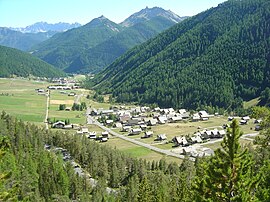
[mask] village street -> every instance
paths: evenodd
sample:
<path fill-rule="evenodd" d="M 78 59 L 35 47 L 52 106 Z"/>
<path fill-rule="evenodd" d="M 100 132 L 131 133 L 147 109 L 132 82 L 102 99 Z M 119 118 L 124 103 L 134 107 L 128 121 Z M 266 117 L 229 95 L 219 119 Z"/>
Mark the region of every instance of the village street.
<path fill-rule="evenodd" d="M 44 121 L 46 130 L 50 129 L 49 128 L 48 119 L 49 112 L 50 98 L 50 90 L 48 90 L 48 92 L 46 94 L 46 112 Z"/>
<path fill-rule="evenodd" d="M 149 149 L 157 152 L 160 153 L 164 154 L 168 156 L 172 156 L 178 158 L 184 159 L 186 157 L 183 155 L 177 154 L 170 151 L 158 148 L 142 142 L 136 140 L 123 135 L 117 133 L 109 128 L 106 127 L 97 121 L 92 118 L 89 114 L 90 113 L 90 109 L 88 107 L 86 112 L 87 120 L 87 124 L 94 124 L 106 131 L 110 133 L 112 135 L 122 139 L 138 145 Z"/>

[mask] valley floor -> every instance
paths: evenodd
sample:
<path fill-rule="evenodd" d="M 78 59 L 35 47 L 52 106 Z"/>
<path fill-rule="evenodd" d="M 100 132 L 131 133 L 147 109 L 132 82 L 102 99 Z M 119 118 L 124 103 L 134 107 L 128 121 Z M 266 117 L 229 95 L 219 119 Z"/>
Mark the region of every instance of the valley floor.
<path fill-rule="evenodd" d="M 184 147 L 175 147 L 171 140 L 176 136 L 187 136 L 203 130 L 210 130 L 215 129 L 222 130 L 222 125 L 229 124 L 228 117 L 220 116 L 213 117 L 206 121 L 193 122 L 185 121 L 174 123 L 159 124 L 150 128 L 155 135 L 149 138 L 141 138 L 142 134 L 138 135 L 128 136 L 128 132 L 123 132 L 119 129 L 105 126 L 95 120 L 90 116 L 86 117 L 86 114 L 91 114 L 85 111 L 59 110 L 59 105 L 64 104 L 68 109 L 72 107 L 73 103 L 85 102 L 89 106 L 93 108 L 99 108 L 108 109 L 113 106 L 109 103 L 99 103 L 85 97 L 89 94 L 93 94 L 93 92 L 82 89 L 75 89 L 62 91 L 56 90 L 50 90 L 48 96 L 47 87 L 54 84 L 41 81 L 36 81 L 24 79 L 0 79 L 0 110 L 5 111 L 21 120 L 43 126 L 47 124 L 46 117 L 49 117 L 51 121 L 63 120 L 62 121 L 68 120 L 70 123 L 88 127 L 88 131 L 95 131 L 98 135 L 105 131 L 109 131 L 112 135 L 108 141 L 103 144 L 123 151 L 135 157 L 142 158 L 148 160 L 159 160 L 164 157 L 168 162 L 175 161 L 181 163 L 183 156 L 179 154 Z M 254 131 L 255 125 L 252 120 L 246 125 L 242 125 L 241 128 L 246 135 L 241 138 L 241 144 L 252 144 L 254 137 L 252 134 L 258 134 Z M 216 140 L 212 140 L 204 143 L 191 145 L 196 149 L 202 149 L 209 148 L 213 150 L 220 147 L 221 138 Z M 154 141 L 157 134 L 166 134 L 168 140 L 162 141 Z M 64 130 L 75 134 L 76 130 Z"/>

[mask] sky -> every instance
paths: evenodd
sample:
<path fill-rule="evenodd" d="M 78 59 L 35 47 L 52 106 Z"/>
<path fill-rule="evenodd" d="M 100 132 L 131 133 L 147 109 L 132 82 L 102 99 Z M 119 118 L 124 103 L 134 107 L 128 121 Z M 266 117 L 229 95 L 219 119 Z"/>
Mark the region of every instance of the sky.
<path fill-rule="evenodd" d="M 103 15 L 112 21 L 119 23 L 123 21 L 132 14 L 141 10 L 147 7 L 151 8 L 155 6 L 160 7 L 166 10 L 170 10 L 180 16 L 191 16 L 199 13 L 212 7 L 215 7 L 226 0 L 0 0 L 0 27 L 25 27 L 40 21 L 51 23 L 66 22 L 71 23 L 78 22 L 82 24 L 85 24 L 89 22 L 93 19 Z"/>

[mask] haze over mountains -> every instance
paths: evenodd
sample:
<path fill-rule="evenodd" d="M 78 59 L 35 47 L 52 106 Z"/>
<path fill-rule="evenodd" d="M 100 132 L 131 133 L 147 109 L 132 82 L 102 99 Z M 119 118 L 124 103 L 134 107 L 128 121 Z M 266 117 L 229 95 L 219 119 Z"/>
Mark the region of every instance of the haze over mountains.
<path fill-rule="evenodd" d="M 50 32 L 31 33 L 24 33 L 17 31 L 12 30 L 8 28 L 1 28 L 0 26 L 0 45 L 6 46 L 24 51 L 29 51 L 33 46 L 38 44 L 48 39 L 55 34 L 55 32 L 49 31 Z"/>
<path fill-rule="evenodd" d="M 124 21 L 123 23 L 117 24 L 102 16 L 93 20 L 85 25 L 54 36 L 48 40 L 40 44 L 33 49 L 34 53 L 33 54 L 45 61 L 55 66 L 68 72 L 97 72 L 104 68 L 129 49 L 137 45 L 146 41 L 161 32 L 184 19 L 174 14 L 170 11 L 166 11 L 161 8 L 155 7 L 153 8 L 146 8 L 134 14 Z"/>
<path fill-rule="evenodd" d="M 270 2 L 266 0 L 240 1 L 226 1 L 215 8 L 210 9 L 182 22 L 143 44 L 132 49 L 119 58 L 93 80 L 88 81 L 90 85 L 97 85 L 96 89 L 102 93 L 112 93 L 118 102 L 155 103 L 162 107 L 184 107 L 196 109 L 206 106 L 217 106 L 228 110 L 242 107 L 243 100 L 248 100 L 258 97 L 270 84 L 270 20 Z"/>
<path fill-rule="evenodd" d="M 0 45 L 8 46 L 9 47 L 14 48 L 25 51 L 30 51 L 32 47 L 48 39 L 58 32 L 63 32 L 68 30 L 74 28 L 81 26 L 79 23 L 75 23 L 71 24 L 67 23 L 61 23 L 51 24 L 44 22 L 39 22 L 32 25 L 28 26 L 24 28 L 12 28 L 0 27 Z"/>
<path fill-rule="evenodd" d="M 50 31 L 55 32 L 62 32 L 66 31 L 70 29 L 76 28 L 81 26 L 81 24 L 77 23 L 71 23 L 73 24 L 61 22 L 52 24 L 53 23 L 42 22 L 38 22 L 32 25 L 27 26 L 23 28 L 24 27 L 16 28 L 9 28 L 16 31 L 19 31 L 23 33 L 31 33 L 48 32 Z"/>

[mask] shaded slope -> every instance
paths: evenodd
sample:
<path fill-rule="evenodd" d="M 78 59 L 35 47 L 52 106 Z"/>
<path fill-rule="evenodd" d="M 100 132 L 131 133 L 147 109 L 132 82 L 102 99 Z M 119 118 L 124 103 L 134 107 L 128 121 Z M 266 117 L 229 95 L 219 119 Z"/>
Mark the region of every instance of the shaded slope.
<path fill-rule="evenodd" d="M 0 76 L 3 77 L 8 77 L 12 75 L 14 75 L 26 77 L 30 75 L 32 75 L 42 77 L 57 77 L 62 76 L 65 74 L 63 72 L 57 69 L 43 61 L 35 57 L 28 53 L 23 52 L 16 49 L 0 46 Z"/>
<path fill-rule="evenodd" d="M 112 36 L 118 33 L 122 28 L 122 27 L 112 22 L 103 16 L 100 17 L 93 20 L 89 23 L 85 25 L 78 28 L 69 30 L 63 33 L 56 34 L 51 38 L 43 43 L 39 44 L 34 50 L 34 55 L 51 64 L 59 68 L 63 69 L 69 66 L 73 61 L 75 59 L 85 50 L 95 46 L 100 43 L 106 40 Z"/>
<path fill-rule="evenodd" d="M 262 90 L 269 85 L 270 41 L 269 36 L 270 20 L 270 5 L 268 0 L 249 0 L 243 1 L 231 0 L 186 20 L 151 40 L 129 51 L 111 65 L 93 80 L 91 80 L 92 85 L 98 84 L 98 89 L 104 92 L 112 92 L 118 101 L 135 101 L 141 103 L 156 103 L 162 106 L 197 108 L 206 105 L 223 107 L 227 109 L 239 107 L 244 99 L 249 99 L 259 95 Z"/>

